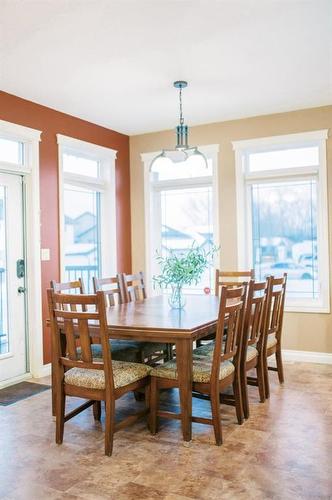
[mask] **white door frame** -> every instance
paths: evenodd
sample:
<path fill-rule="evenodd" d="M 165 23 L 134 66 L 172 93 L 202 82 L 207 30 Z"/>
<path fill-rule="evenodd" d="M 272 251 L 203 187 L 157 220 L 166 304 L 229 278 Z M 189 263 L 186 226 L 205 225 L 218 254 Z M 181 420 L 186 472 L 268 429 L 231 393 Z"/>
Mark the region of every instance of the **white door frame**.
<path fill-rule="evenodd" d="M 24 146 L 24 164 L 19 164 L 0 162 L 0 171 L 14 173 L 23 176 L 25 189 L 26 255 L 27 314 L 27 345 L 29 370 L 20 380 L 35 377 L 40 377 L 49 373 L 51 366 L 43 364 L 43 342 L 42 319 L 41 260 L 40 256 L 41 248 L 40 223 L 40 197 L 39 174 L 39 143 L 41 139 L 41 131 L 36 130 L 9 122 L 0 120 L 0 136 L 22 142 Z M 0 385 L 0 387 L 14 383 L 19 380 L 11 379 Z"/>

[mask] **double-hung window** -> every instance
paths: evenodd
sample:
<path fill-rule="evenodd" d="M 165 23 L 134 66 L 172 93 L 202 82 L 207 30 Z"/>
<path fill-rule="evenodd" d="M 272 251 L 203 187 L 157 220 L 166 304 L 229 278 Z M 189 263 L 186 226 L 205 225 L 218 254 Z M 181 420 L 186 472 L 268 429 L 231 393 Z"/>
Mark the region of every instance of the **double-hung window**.
<path fill-rule="evenodd" d="M 72 281 L 82 277 L 87 291 L 92 292 L 92 276 L 113 275 L 116 271 L 116 236 L 115 213 L 115 165 L 116 151 L 60 135 L 58 135 L 60 165 L 61 201 L 60 208 L 61 232 L 62 281 Z"/>
<path fill-rule="evenodd" d="M 145 198 L 146 230 L 146 268 L 148 281 L 152 284 L 152 276 L 160 273 L 157 257 L 157 253 L 165 257 L 171 251 L 180 255 L 194 244 L 207 251 L 211 249 L 213 244 L 218 244 L 217 162 L 218 148 L 217 144 L 198 148 L 206 155 L 208 166 L 207 168 L 200 159 L 194 156 L 190 157 L 186 162 L 174 163 L 165 159 L 159 159 L 154 163 L 152 172 L 150 172 L 151 161 L 157 153 L 152 154 L 148 153 L 141 155 L 145 166 L 145 186 L 146 194 Z M 203 293 L 207 288 L 212 289 L 214 276 L 213 268 L 209 267 L 204 274 L 199 283 L 195 283 L 183 290 L 187 293 Z"/>
<path fill-rule="evenodd" d="M 233 142 L 236 157 L 239 267 L 254 268 L 256 279 L 263 280 L 269 275 L 280 276 L 286 273 L 288 277 L 286 299 L 286 308 L 293 311 L 322 312 L 329 312 L 329 283 L 327 211 L 326 150 L 327 130 L 244 141 Z"/>

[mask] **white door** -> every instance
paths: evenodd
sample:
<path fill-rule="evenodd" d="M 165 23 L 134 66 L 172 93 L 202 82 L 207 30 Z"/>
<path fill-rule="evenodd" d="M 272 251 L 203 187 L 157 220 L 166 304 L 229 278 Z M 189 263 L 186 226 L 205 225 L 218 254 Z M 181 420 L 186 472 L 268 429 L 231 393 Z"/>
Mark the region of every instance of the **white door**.
<path fill-rule="evenodd" d="M 23 236 L 24 232 L 23 201 L 23 178 L 18 175 L 0 173 L 0 387 L 13 379 L 24 375 L 27 371 L 26 321 L 24 252 Z"/>

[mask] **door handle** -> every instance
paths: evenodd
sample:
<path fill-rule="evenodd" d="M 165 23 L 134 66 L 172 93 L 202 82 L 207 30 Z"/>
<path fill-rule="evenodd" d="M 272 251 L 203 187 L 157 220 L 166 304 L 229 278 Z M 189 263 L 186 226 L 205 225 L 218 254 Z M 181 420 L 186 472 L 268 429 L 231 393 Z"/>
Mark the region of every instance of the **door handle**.
<path fill-rule="evenodd" d="M 19 286 L 17 290 L 19 294 L 24 294 L 26 292 L 26 288 L 22 286 Z"/>

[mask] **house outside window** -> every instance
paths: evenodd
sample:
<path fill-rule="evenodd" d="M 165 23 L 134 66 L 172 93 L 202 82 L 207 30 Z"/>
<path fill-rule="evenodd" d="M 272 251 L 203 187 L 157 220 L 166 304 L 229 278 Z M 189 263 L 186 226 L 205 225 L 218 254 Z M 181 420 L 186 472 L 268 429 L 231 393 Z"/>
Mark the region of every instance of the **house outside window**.
<path fill-rule="evenodd" d="M 76 281 L 80 276 L 83 280 L 87 291 L 92 293 L 92 276 L 112 275 L 116 272 L 115 197 L 115 164 L 116 152 L 110 149 L 58 135 L 60 166 L 61 192 L 61 219 L 62 281 Z"/>
<path fill-rule="evenodd" d="M 196 158 L 190 157 L 186 162 L 173 164 L 170 160 L 161 159 L 154 163 L 153 172 L 150 172 L 151 161 L 157 153 L 141 154 L 145 167 L 145 177 L 146 257 L 147 280 L 151 287 L 150 293 L 154 293 L 152 277 L 160 273 L 160 269 L 157 259 L 157 252 L 164 257 L 171 252 L 180 255 L 192 246 L 196 245 L 208 252 L 219 241 L 218 226 L 217 165 L 218 145 L 198 147 L 207 156 L 208 168 Z M 208 288 L 213 291 L 214 268 L 210 267 L 204 274 L 200 282 L 184 289 L 185 293 L 202 293 Z"/>
<path fill-rule="evenodd" d="M 238 238 L 239 260 L 239 268 L 254 268 L 256 280 L 263 280 L 269 275 L 280 276 L 287 272 L 288 278 L 286 300 L 286 309 L 291 311 L 318 312 L 329 312 L 328 244 L 327 223 L 326 142 L 327 130 L 299 134 L 233 142 L 236 157 Z"/>

